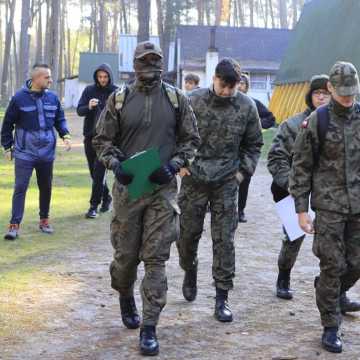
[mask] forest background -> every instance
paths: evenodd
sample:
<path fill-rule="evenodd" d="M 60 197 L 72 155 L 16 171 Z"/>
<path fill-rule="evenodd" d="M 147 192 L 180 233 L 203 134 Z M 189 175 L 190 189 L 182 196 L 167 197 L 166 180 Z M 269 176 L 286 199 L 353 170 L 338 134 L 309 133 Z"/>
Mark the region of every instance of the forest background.
<path fill-rule="evenodd" d="M 10 97 L 17 88 L 21 87 L 28 76 L 29 69 L 35 62 L 48 63 L 52 69 L 55 90 L 62 96 L 64 88 L 64 79 L 78 76 L 79 52 L 107 52 L 118 53 L 119 34 L 137 34 L 139 41 L 148 39 L 149 35 L 160 35 L 160 43 L 166 58 L 170 42 L 175 38 L 176 25 L 207 25 L 263 27 L 268 28 L 294 28 L 306 0 L 77 0 L 0 0 L 0 100 L 2 105 L 6 105 Z"/>

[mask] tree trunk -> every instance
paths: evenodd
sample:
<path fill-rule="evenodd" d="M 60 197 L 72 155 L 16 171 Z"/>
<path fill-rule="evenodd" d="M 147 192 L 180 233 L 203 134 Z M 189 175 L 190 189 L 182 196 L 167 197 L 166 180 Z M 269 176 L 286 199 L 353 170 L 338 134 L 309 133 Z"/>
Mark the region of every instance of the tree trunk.
<path fill-rule="evenodd" d="M 61 15 L 60 12 L 60 0 L 51 0 L 51 9 L 50 28 L 50 32 L 49 39 L 50 37 L 49 48 L 49 65 L 52 71 L 53 82 L 53 88 L 58 90 L 59 66 L 59 46 L 60 42 L 59 25 L 59 20 Z"/>
<path fill-rule="evenodd" d="M 121 2 L 122 18 L 124 30 L 124 33 L 129 33 L 128 23 L 126 9 L 125 2 L 124 0 L 120 0 Z"/>
<path fill-rule="evenodd" d="M 151 4 L 150 0 L 137 0 L 138 26 L 138 28 L 137 41 L 140 42 L 144 41 L 149 40 L 149 32 L 150 12 Z"/>
<path fill-rule="evenodd" d="M 111 44 L 111 50 L 113 53 L 117 52 L 118 42 L 119 37 L 118 30 L 119 16 L 120 18 L 119 9 L 117 5 L 115 8 L 114 6 L 113 23 L 112 33 Z"/>
<path fill-rule="evenodd" d="M 245 26 L 245 18 L 244 14 L 243 1 L 241 0 L 237 0 L 238 7 L 239 21 L 240 26 Z"/>
<path fill-rule="evenodd" d="M 221 19 L 222 2 L 221 0 L 216 0 L 215 5 L 215 25 L 218 26 L 220 25 Z"/>
<path fill-rule="evenodd" d="M 268 0 L 269 10 L 270 15 L 271 19 L 272 28 L 275 28 L 276 27 L 274 14 L 272 0 Z"/>
<path fill-rule="evenodd" d="M 49 64 L 50 58 L 50 27 L 51 7 L 51 0 L 46 0 L 46 28 L 45 37 L 44 56 L 44 62 L 47 64 Z"/>
<path fill-rule="evenodd" d="M 286 0 L 278 0 L 279 5 L 279 9 L 280 27 L 283 28 L 288 28 L 287 11 L 287 4 Z"/>
<path fill-rule="evenodd" d="M 298 20 L 298 0 L 292 0 L 292 13 L 293 15 L 292 28 L 295 28 L 296 25 Z"/>
<path fill-rule="evenodd" d="M 40 7 L 38 15 L 37 29 L 36 40 L 36 51 L 35 62 L 37 63 L 41 63 L 43 60 L 43 44 L 42 33 L 43 35 L 42 28 L 42 24 L 41 7 Z"/>
<path fill-rule="evenodd" d="M 98 32 L 98 52 L 105 52 L 106 50 L 106 35 L 107 21 L 106 16 L 105 1 L 103 0 L 99 0 L 99 20 L 98 25 L 99 23 Z"/>
<path fill-rule="evenodd" d="M 162 0 L 156 0 L 157 8 L 157 25 L 158 33 L 160 40 L 160 46 L 163 50 L 164 46 L 164 24 L 163 11 L 163 7 Z"/>
<path fill-rule="evenodd" d="M 254 0 L 249 0 L 249 4 L 250 16 L 250 26 L 253 27 L 254 25 Z"/>
<path fill-rule="evenodd" d="M 6 10 L 8 14 L 8 20 L 6 26 L 5 42 L 4 49 L 3 67 L 1 81 L 1 100 L 3 104 L 7 103 L 9 96 L 9 64 L 10 60 L 11 44 L 13 32 L 12 30 L 13 26 L 15 11 L 16 0 L 11 0 L 13 1 L 8 0 L 6 3 Z"/>
<path fill-rule="evenodd" d="M 22 0 L 21 23 L 20 39 L 19 50 L 19 59 L 18 80 L 17 87 L 19 88 L 23 83 L 28 75 L 29 65 L 29 56 L 30 36 L 28 32 L 30 24 L 30 0 Z"/>

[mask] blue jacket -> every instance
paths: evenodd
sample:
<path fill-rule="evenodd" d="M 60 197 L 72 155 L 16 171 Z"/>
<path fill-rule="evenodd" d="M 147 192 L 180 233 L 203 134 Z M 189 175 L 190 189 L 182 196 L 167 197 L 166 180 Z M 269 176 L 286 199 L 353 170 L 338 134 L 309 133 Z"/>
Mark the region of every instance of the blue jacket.
<path fill-rule="evenodd" d="M 1 144 L 5 150 L 14 147 L 14 157 L 25 160 L 53 161 L 55 157 L 56 137 L 54 127 L 62 138 L 69 133 L 61 104 L 56 94 L 50 91 L 36 92 L 30 90 L 31 82 L 27 81 L 24 87 L 17 92 L 12 98 L 6 111 L 1 130 Z"/>

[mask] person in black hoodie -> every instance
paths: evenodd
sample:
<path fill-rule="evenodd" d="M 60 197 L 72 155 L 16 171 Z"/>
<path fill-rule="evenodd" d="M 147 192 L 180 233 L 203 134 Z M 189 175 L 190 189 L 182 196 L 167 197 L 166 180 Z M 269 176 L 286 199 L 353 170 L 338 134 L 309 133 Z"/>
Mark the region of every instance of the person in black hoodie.
<path fill-rule="evenodd" d="M 113 84 L 113 75 L 110 66 L 106 64 L 101 64 L 94 72 L 94 84 L 87 86 L 84 90 L 77 106 L 77 112 L 79 116 L 85 117 L 83 129 L 85 153 L 87 159 L 91 177 L 93 182 L 90 203 L 90 207 L 86 214 L 86 218 L 96 218 L 98 206 L 102 202 L 100 212 L 105 212 L 109 210 L 112 199 L 109 193 L 108 187 L 104 178 L 106 170 L 102 163 L 98 161 L 95 150 L 93 149 L 92 140 L 95 135 L 95 130 L 96 124 L 101 112 L 105 106 L 108 98 L 111 93 L 115 91 L 117 87 Z"/>
<path fill-rule="evenodd" d="M 238 215 L 240 223 L 246 223 L 247 221 L 244 211 L 246 206 L 251 178 L 250 176 L 246 176 L 239 186 L 238 209 Z M 261 102 L 255 98 L 251 98 L 255 103 L 260 119 L 262 129 L 269 129 L 275 125 L 275 118 L 271 111 Z M 243 73 L 240 80 L 238 88 L 239 91 L 245 94 L 248 92 L 250 83 L 247 75 Z"/>

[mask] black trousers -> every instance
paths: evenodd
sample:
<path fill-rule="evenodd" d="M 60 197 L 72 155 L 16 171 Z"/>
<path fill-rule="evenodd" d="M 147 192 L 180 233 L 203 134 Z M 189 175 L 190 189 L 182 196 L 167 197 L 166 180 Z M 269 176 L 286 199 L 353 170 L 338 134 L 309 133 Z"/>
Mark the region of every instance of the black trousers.
<path fill-rule="evenodd" d="M 39 212 L 40 219 L 45 219 L 49 217 L 49 210 L 50 206 L 52 185 L 53 167 L 53 161 L 39 161 L 15 159 L 15 183 L 12 204 L 12 216 L 10 222 L 12 224 L 20 224 L 23 218 L 26 194 L 33 171 L 35 168 L 39 193 L 39 202 L 40 214 Z"/>
<path fill-rule="evenodd" d="M 238 213 L 240 214 L 245 211 L 244 210 L 246 206 L 248 195 L 249 186 L 251 181 L 251 176 L 246 176 L 248 177 L 245 177 L 239 186 L 238 205 Z"/>
<path fill-rule="evenodd" d="M 90 201 L 90 206 L 95 208 L 103 201 L 107 201 L 109 197 L 109 190 L 105 178 L 106 169 L 102 163 L 98 159 L 95 151 L 92 145 L 92 137 L 84 137 L 84 147 L 89 169 L 92 180 L 92 189 Z"/>

